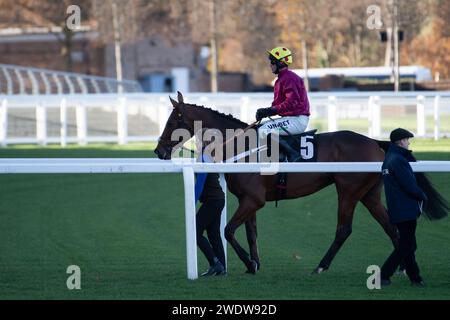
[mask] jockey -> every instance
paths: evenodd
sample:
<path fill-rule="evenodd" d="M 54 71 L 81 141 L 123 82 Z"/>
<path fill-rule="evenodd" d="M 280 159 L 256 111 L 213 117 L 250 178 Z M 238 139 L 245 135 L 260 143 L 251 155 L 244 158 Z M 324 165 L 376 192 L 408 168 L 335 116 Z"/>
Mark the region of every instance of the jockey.
<path fill-rule="evenodd" d="M 277 47 L 267 52 L 272 72 L 278 76 L 274 86 L 274 98 L 271 107 L 258 109 L 256 113 L 256 120 L 259 121 L 266 117 L 277 115 L 282 117 L 264 122 L 259 128 L 260 133 L 265 136 L 276 131 L 280 136 L 291 134 L 293 135 L 303 133 L 306 129 L 308 125 L 310 113 L 310 108 L 306 90 L 302 79 L 287 68 L 293 61 L 291 51 L 284 47 Z M 287 153 L 289 158 L 295 160 L 298 156 L 298 152 L 291 148 L 280 139 L 280 145 Z"/>

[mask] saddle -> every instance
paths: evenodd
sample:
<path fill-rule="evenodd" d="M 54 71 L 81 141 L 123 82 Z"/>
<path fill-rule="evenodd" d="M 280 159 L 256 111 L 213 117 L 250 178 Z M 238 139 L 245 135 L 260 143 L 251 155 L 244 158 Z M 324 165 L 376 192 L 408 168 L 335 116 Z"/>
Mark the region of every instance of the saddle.
<path fill-rule="evenodd" d="M 317 128 L 300 134 L 287 136 L 279 136 L 280 153 L 279 154 L 279 162 L 314 162 L 317 160 L 317 156 L 315 140 L 315 135 Z M 286 172 L 277 172 L 276 189 L 276 196 L 275 200 L 276 208 L 278 205 L 278 201 L 286 199 L 287 181 L 288 176 Z"/>

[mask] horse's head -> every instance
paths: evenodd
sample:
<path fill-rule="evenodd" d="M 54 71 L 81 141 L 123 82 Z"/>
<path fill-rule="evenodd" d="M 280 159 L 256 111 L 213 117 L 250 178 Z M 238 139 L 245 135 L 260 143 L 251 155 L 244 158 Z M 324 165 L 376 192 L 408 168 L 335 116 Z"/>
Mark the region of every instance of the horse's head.
<path fill-rule="evenodd" d="M 175 130 L 180 129 L 184 129 L 188 131 L 191 137 L 193 134 L 193 129 L 187 117 L 187 113 L 184 107 L 184 102 L 182 94 L 178 91 L 178 101 L 176 101 L 170 97 L 173 109 L 168 119 L 162 134 L 159 139 L 157 146 L 154 151 L 159 159 L 166 160 L 170 160 L 171 158 L 172 152 L 177 151 L 173 148 L 183 141 L 183 137 L 184 136 L 180 135 L 178 140 L 173 140 L 172 137 Z"/>
<path fill-rule="evenodd" d="M 173 108 L 154 153 L 161 159 L 167 160 L 171 159 L 172 154 L 197 132 L 203 127 L 219 130 L 224 138 L 228 129 L 242 129 L 247 127 L 247 124 L 235 118 L 230 115 L 226 115 L 215 110 L 192 104 L 185 103 L 182 94 L 178 91 L 178 102 L 170 98 Z"/>

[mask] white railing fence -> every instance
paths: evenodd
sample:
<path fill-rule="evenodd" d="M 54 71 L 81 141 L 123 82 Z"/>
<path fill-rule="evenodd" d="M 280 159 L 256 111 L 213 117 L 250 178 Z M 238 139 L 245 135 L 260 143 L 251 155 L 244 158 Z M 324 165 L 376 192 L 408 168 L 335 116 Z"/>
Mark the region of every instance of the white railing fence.
<path fill-rule="evenodd" d="M 142 92 L 142 88 L 138 81 L 132 80 L 128 80 L 118 81 L 114 78 L 95 76 L 84 74 L 21 66 L 5 64 L 0 64 L 0 92 L 9 95 L 21 95 L 28 94 L 32 95 L 47 94 L 74 94 L 78 93 L 82 94 L 97 93 L 136 92 Z"/>
<path fill-rule="evenodd" d="M 156 159 L 0 159 L 0 174 L 13 174 L 36 173 L 44 174 L 83 173 L 183 173 L 185 196 L 185 216 L 187 263 L 187 278 L 193 280 L 198 278 L 196 232 L 196 207 L 194 193 L 194 172 L 216 172 L 221 174 L 221 186 L 226 192 L 226 184 L 223 173 L 236 173 L 251 172 L 264 174 L 279 172 L 381 172 L 381 162 L 344 162 L 336 163 L 328 162 L 306 163 L 196 163 L 190 159 L 173 161 L 164 161 Z M 413 171 L 430 172 L 450 172 L 450 161 L 420 161 L 411 163 Z M 222 242 L 226 244 L 224 237 L 224 230 L 227 220 L 227 209 L 226 204 L 222 212 L 221 225 Z M 225 244 L 225 255 L 227 253 Z"/>
<path fill-rule="evenodd" d="M 63 95 L 0 95 L 0 145 L 27 143 L 37 143 L 43 145 L 51 143 L 58 143 L 64 146 L 68 143 L 77 143 L 81 145 L 92 142 L 113 142 L 124 144 L 133 141 L 155 141 L 162 131 L 171 110 L 168 94 L 137 94 L 85 94 Z M 432 137 L 436 140 L 444 136 L 450 136 L 450 92 L 436 92 L 344 92 L 310 93 L 311 113 L 310 128 L 319 128 L 319 131 L 353 130 L 375 138 L 388 137 L 390 130 L 401 125 L 414 132 L 419 137 Z M 232 115 L 248 123 L 252 122 L 257 108 L 271 105 L 272 93 L 229 93 L 209 94 L 191 93 L 185 95 L 185 101 L 210 107 Z M 175 98 L 177 94 L 170 94 Z"/>

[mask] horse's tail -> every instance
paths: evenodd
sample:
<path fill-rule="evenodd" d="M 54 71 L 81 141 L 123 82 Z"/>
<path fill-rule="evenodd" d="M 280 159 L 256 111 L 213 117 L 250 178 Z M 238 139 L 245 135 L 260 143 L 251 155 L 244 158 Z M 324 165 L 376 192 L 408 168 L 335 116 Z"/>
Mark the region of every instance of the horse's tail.
<path fill-rule="evenodd" d="M 416 178 L 418 186 L 420 187 L 427 196 L 428 200 L 423 210 L 425 216 L 431 220 L 437 220 L 446 217 L 450 208 L 448 201 L 437 191 L 427 176 L 424 172 L 415 172 L 414 174 Z M 411 154 L 412 160 L 416 161 L 415 157 Z"/>
<path fill-rule="evenodd" d="M 390 143 L 389 141 L 384 141 L 376 140 L 374 139 L 381 149 L 384 150 L 385 154 L 387 152 L 389 147 Z"/>
<path fill-rule="evenodd" d="M 415 175 L 417 182 L 419 186 L 424 192 L 428 198 L 427 204 L 426 202 L 424 209 L 425 216 L 431 220 L 437 220 L 443 218 L 447 216 L 450 210 L 450 206 L 448 202 L 435 188 L 425 173 L 421 172 L 416 172 Z"/>
<path fill-rule="evenodd" d="M 421 172 L 414 172 L 418 185 L 424 192 L 427 195 L 428 199 L 424 209 L 425 216 L 431 220 L 437 220 L 446 217 L 448 214 L 450 206 L 448 202 L 435 188 L 425 173 Z M 381 149 L 382 149 L 387 153 L 390 143 L 389 141 L 385 141 L 375 140 Z M 415 158 L 411 155 L 415 159 Z"/>

